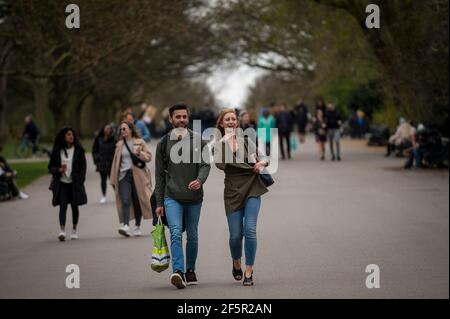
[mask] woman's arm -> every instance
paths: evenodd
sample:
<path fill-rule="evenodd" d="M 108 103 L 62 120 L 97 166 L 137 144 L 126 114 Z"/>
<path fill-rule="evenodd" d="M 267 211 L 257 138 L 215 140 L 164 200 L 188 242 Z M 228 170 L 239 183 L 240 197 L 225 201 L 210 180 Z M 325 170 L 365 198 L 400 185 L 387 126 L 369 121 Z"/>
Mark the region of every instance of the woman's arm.
<path fill-rule="evenodd" d="M 140 151 L 137 155 L 142 161 L 146 162 L 150 162 L 152 158 L 152 154 L 146 143 L 142 140 L 141 145 Z"/>
<path fill-rule="evenodd" d="M 57 177 L 61 175 L 60 167 L 57 162 L 57 156 L 59 156 L 59 152 L 57 151 L 53 151 L 51 155 L 49 164 L 48 165 L 48 169 L 49 173 Z"/>

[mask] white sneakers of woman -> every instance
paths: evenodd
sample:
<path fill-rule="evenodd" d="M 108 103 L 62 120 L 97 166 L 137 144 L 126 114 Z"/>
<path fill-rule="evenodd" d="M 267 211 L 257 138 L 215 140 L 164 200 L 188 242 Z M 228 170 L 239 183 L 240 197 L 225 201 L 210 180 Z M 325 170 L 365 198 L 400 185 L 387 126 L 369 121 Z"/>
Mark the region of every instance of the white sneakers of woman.
<path fill-rule="evenodd" d="M 102 197 L 100 201 L 100 204 L 106 204 L 107 200 L 106 201 L 106 197 Z"/>
<path fill-rule="evenodd" d="M 126 237 L 130 237 L 130 229 L 128 225 L 124 225 L 120 227 L 118 231 L 120 235 L 122 235 Z"/>
<path fill-rule="evenodd" d="M 58 235 L 58 239 L 61 241 L 65 241 L 66 235 L 67 234 L 63 231 L 61 231 Z"/>
<path fill-rule="evenodd" d="M 139 226 L 136 226 L 133 232 L 133 235 L 137 237 L 140 236 L 142 236 L 142 234 L 141 230 Z"/>
<path fill-rule="evenodd" d="M 28 199 L 29 197 L 30 196 L 22 192 L 19 193 L 19 198 L 22 199 Z"/>
<path fill-rule="evenodd" d="M 75 240 L 79 238 L 76 230 L 73 230 L 71 236 L 70 235 L 71 240 Z"/>

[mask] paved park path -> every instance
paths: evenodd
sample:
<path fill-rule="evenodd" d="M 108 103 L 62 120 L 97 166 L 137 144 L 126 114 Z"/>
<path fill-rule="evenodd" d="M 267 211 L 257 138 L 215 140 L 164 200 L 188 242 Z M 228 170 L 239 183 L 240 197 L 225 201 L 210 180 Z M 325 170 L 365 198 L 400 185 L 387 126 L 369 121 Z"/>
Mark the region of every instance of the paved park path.
<path fill-rule="evenodd" d="M 143 229 L 146 235 L 140 238 L 122 238 L 117 234 L 118 220 L 111 188 L 107 189 L 109 204 L 100 205 L 100 181 L 89 156 L 86 186 L 90 203 L 80 209 L 79 240 L 62 242 L 57 241 L 58 225 L 58 209 L 50 206 L 49 176 L 41 178 L 25 189 L 31 199 L 0 203 L 0 298 L 284 298 L 449 298 L 449 176 L 447 170 L 421 170 L 403 171 L 401 159 L 383 157 L 383 149 L 366 147 L 362 141 L 344 140 L 343 145 L 343 162 L 319 162 L 314 139 L 308 139 L 293 156 L 293 161 L 280 162 L 279 170 L 274 176 L 276 183 L 263 198 L 258 227 L 258 247 L 254 277 L 255 286 L 249 288 L 235 282 L 231 274 L 231 260 L 228 247 L 228 233 L 223 202 L 223 172 L 213 168 L 205 187 L 205 197 L 200 224 L 199 253 L 197 269 L 200 285 L 182 290 L 177 290 L 169 284 L 170 270 L 158 274 L 149 269 L 152 241 L 149 234 L 152 229 L 151 222 L 145 221 Z M 81 272 L 81 289 L 67 289 L 65 268 L 69 264 L 78 264 Z M 380 267 L 380 289 L 367 289 L 365 267 L 374 263 Z"/>

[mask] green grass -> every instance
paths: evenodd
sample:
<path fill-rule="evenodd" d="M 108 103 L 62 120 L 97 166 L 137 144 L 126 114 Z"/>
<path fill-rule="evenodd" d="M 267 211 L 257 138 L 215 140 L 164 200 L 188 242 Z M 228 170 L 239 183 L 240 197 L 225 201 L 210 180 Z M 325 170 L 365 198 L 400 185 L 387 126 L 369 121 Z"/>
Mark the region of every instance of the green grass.
<path fill-rule="evenodd" d="M 2 149 L 1 156 L 2 156 L 9 160 L 18 158 L 18 157 L 15 150 L 17 146 L 20 142 L 18 140 L 17 142 L 7 143 L 2 144 L 3 151 Z M 92 149 L 92 147 L 93 139 L 82 139 L 81 143 L 85 149 L 86 153 L 91 153 Z M 52 145 L 48 143 L 41 143 L 40 142 L 39 147 L 43 147 L 50 150 L 52 147 Z M 41 156 L 41 153 L 38 153 L 38 156 Z M 30 152 L 30 156 L 27 158 L 31 157 L 31 149 Z"/>
<path fill-rule="evenodd" d="M 9 144 L 3 144 L 2 147 L 3 149 L 1 153 L 1 156 L 5 157 L 7 159 L 15 158 L 15 148 L 16 144 L 12 143 L 7 143 Z"/>
<path fill-rule="evenodd" d="M 10 164 L 11 168 L 17 171 L 17 184 L 19 189 L 24 187 L 28 185 L 38 178 L 44 175 L 48 174 L 48 162 L 47 161 L 43 162 L 21 163 L 16 163 Z"/>

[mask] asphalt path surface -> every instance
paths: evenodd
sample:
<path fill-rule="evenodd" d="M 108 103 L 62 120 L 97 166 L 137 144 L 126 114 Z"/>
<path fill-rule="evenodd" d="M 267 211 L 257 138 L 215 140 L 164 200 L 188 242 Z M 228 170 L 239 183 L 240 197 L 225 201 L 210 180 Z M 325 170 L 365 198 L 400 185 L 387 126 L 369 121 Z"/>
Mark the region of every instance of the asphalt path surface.
<path fill-rule="evenodd" d="M 310 137 L 294 154 L 292 161 L 280 161 L 274 184 L 263 198 L 258 223 L 258 247 L 254 272 L 255 286 L 243 287 L 241 282 L 235 282 L 231 274 L 232 266 L 228 243 L 228 232 L 223 200 L 223 172 L 213 167 L 205 186 L 205 195 L 199 227 L 199 254 L 197 262 L 198 285 L 179 290 L 169 284 L 170 269 L 158 274 L 150 269 L 152 240 L 149 233 L 153 228 L 150 221 L 143 222 L 144 236 L 137 238 L 123 238 L 117 233 L 118 221 L 112 188 L 108 189 L 108 204 L 100 205 L 100 179 L 89 156 L 86 186 L 89 203 L 80 208 L 79 240 L 58 242 L 58 207 L 51 207 L 50 176 L 40 178 L 24 190 L 30 195 L 29 199 L 0 203 L 0 298 L 231 298 L 235 299 L 260 298 L 449 298 L 449 170 L 402 170 L 403 159 L 383 157 L 383 149 L 366 147 L 363 141 L 343 140 L 343 162 L 319 161 L 315 141 Z M 70 289 L 66 288 L 66 266 L 74 263 L 80 268 L 80 288 Z M 380 271 L 380 288 L 366 288 L 366 266 L 376 264 Z M 70 229 L 71 213 L 69 208 L 67 221 Z M 151 142 L 151 148 L 154 153 L 156 142 Z"/>

